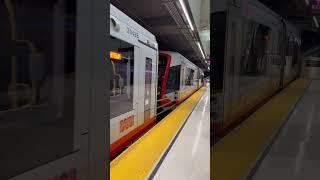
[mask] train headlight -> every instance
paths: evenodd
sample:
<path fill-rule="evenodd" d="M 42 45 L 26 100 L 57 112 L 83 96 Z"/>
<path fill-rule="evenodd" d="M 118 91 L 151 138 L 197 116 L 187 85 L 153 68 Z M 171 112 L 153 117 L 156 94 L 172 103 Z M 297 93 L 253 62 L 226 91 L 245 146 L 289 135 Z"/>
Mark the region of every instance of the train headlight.
<path fill-rule="evenodd" d="M 110 25 L 114 31 L 119 32 L 120 31 L 120 27 L 118 22 L 114 17 L 110 17 Z"/>

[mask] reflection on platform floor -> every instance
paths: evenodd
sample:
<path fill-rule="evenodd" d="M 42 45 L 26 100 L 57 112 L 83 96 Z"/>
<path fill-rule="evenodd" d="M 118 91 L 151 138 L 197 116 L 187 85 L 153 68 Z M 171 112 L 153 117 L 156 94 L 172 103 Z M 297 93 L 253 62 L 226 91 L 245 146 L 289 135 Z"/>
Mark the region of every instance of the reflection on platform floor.
<path fill-rule="evenodd" d="M 162 163 L 155 176 L 154 175 L 154 179 L 158 180 L 177 179 L 192 180 L 199 179 L 210 179 L 210 152 L 208 151 L 210 148 L 210 88 L 208 87 L 206 91 L 190 116 L 186 123 L 169 152 Z"/>
<path fill-rule="evenodd" d="M 260 166 L 253 179 L 258 180 L 267 180 L 271 179 L 275 180 L 282 179 L 298 180 L 306 179 L 310 180 L 315 179 L 320 179 L 320 104 L 320 80 L 312 81 L 312 82 L 290 117 L 287 123 L 284 127 L 275 141 L 270 151 Z"/>

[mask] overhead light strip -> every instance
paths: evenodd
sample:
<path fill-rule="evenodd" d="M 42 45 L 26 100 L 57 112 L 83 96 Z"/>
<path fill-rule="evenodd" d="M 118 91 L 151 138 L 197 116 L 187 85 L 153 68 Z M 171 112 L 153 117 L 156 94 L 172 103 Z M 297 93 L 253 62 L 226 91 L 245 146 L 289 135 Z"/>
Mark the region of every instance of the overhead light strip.
<path fill-rule="evenodd" d="M 309 0 L 305 0 L 306 4 L 309 5 Z"/>
<path fill-rule="evenodd" d="M 191 20 L 185 5 L 183 0 L 179 0 L 180 3 L 184 13 L 186 17 L 190 27 L 193 32 L 194 30 L 194 28 Z"/>
<path fill-rule="evenodd" d="M 205 58 L 205 56 L 203 51 L 199 42 L 197 42 L 197 44 L 200 50 L 203 57 L 204 60 Z"/>
<path fill-rule="evenodd" d="M 314 16 L 313 15 L 313 19 L 317 28 L 319 28 L 319 24 L 316 17 Z"/>

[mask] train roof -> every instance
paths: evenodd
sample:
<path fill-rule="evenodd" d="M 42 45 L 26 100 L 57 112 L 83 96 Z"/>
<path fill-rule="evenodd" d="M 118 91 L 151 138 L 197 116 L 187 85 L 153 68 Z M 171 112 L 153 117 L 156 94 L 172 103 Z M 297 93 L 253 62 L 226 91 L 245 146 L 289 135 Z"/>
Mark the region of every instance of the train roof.
<path fill-rule="evenodd" d="M 183 58 L 184 60 L 185 61 L 190 64 L 194 66 L 200 68 L 198 66 L 193 63 L 181 54 L 177 52 L 171 51 L 160 51 L 160 53 L 164 53 L 172 56 L 179 56 Z"/>
<path fill-rule="evenodd" d="M 245 9 L 248 19 L 250 19 L 257 22 L 265 25 L 271 28 L 273 27 L 271 26 L 278 26 L 282 24 L 281 21 L 282 17 L 281 17 L 275 12 L 266 6 L 262 3 L 257 0 L 249 0 L 249 2 L 247 5 L 247 9 Z M 284 21 L 287 27 L 287 31 L 291 31 L 288 33 L 293 33 L 296 35 L 294 36 L 299 36 L 300 33 L 297 27 L 291 23 L 285 20 Z"/>
<path fill-rule="evenodd" d="M 125 24 L 139 33 L 139 35 L 142 35 L 149 41 L 154 44 L 155 44 L 156 48 L 158 48 L 158 46 L 155 35 L 154 35 L 146 29 L 132 19 L 116 7 L 114 5 L 110 4 L 110 16 L 113 16 L 117 18 L 121 23 L 125 23 Z M 139 40 L 142 39 L 141 36 L 138 37 Z"/>

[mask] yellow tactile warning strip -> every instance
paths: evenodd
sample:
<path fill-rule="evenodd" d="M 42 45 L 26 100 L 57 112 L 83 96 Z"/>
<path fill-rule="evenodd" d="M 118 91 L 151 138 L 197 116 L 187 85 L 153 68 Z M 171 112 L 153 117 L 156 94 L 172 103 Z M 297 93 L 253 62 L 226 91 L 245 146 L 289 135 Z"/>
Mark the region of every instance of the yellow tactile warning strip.
<path fill-rule="evenodd" d="M 190 98 L 189 98 L 181 104 L 172 112 L 168 115 L 153 128 L 147 133 L 138 140 L 125 151 L 110 163 L 110 176 L 111 180 L 146 179 L 152 171 L 171 142 L 180 128 L 191 112 L 192 110 L 200 99 L 206 88 L 204 87 L 194 93 Z"/>
<path fill-rule="evenodd" d="M 253 114 L 237 128 L 230 133 L 211 148 L 211 179 L 216 180 L 238 180 L 246 178 L 246 177 L 257 161 L 260 155 L 271 141 L 274 135 L 279 129 L 295 106 L 299 99 L 303 94 L 310 83 L 309 80 L 300 79 L 295 81 L 268 102 Z"/>

